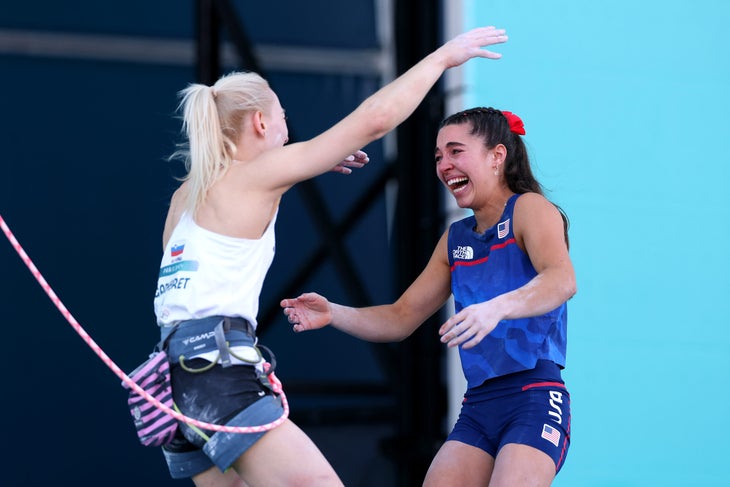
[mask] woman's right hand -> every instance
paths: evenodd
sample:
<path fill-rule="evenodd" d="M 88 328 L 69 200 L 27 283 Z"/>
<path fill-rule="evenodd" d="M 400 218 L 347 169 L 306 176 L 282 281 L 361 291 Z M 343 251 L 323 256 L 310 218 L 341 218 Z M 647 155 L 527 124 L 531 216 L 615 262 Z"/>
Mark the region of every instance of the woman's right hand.
<path fill-rule="evenodd" d="M 446 68 L 458 66 L 470 59 L 476 57 L 495 59 L 499 59 L 502 55 L 482 48 L 483 47 L 502 43 L 506 42 L 508 38 L 505 34 L 505 30 L 491 26 L 476 28 L 461 34 L 446 43 L 433 53 L 443 57 Z"/>
<path fill-rule="evenodd" d="M 280 303 L 284 313 L 292 325 L 294 331 L 297 332 L 318 329 L 328 325 L 332 319 L 332 313 L 329 301 L 324 297 L 316 293 L 305 293 L 294 299 L 283 299 Z"/>

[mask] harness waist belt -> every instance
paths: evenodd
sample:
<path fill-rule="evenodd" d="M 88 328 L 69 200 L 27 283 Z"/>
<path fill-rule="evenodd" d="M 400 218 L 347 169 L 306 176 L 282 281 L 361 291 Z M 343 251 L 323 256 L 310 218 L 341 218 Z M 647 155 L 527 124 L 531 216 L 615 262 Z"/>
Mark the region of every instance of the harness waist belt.
<path fill-rule="evenodd" d="M 220 362 L 225 366 L 230 364 L 229 348 L 241 346 L 255 347 L 257 341 L 254 328 L 247 320 L 235 317 L 214 316 L 200 319 L 189 320 L 183 321 L 172 327 L 163 327 L 161 331 L 163 341 L 167 340 L 167 352 L 171 363 L 177 363 L 181 357 L 189 358 L 217 350 L 220 354 Z"/>

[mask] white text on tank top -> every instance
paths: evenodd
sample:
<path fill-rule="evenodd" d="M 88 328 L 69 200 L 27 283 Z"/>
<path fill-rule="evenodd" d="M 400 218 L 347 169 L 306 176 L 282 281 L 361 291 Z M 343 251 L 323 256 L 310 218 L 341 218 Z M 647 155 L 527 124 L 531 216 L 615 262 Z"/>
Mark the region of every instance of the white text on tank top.
<path fill-rule="evenodd" d="M 275 214 L 261 238 L 256 240 L 231 237 L 215 233 L 198 226 L 188 214 L 184 213 L 168 241 L 161 263 L 154 303 L 158 324 L 165 326 L 179 321 L 218 315 L 246 318 L 255 328 L 261 289 L 267 272 L 273 260 L 275 249 Z"/>

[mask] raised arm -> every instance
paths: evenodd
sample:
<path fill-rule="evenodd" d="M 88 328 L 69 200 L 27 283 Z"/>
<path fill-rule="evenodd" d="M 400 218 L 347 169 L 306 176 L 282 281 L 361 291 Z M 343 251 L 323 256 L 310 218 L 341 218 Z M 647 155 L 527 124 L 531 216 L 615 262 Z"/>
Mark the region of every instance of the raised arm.
<path fill-rule="evenodd" d="M 369 341 L 378 342 L 399 341 L 409 336 L 429 317 L 441 308 L 450 295 L 450 271 L 448 263 L 446 243 L 447 233 L 443 234 L 424 270 L 394 304 L 357 308 L 331 303 L 321 295 L 314 293 L 306 293 L 296 298 L 282 300 L 281 304 L 294 330 L 298 332 L 316 329 L 329 325 L 358 338 Z"/>
<path fill-rule="evenodd" d="M 483 47 L 506 42 L 505 30 L 492 27 L 480 27 L 457 36 L 426 57 L 405 73 L 366 99 L 350 114 L 327 131 L 307 141 L 290 144 L 276 150 L 268 151 L 260 157 L 256 165 L 262 169 L 255 173 L 260 185 L 274 189 L 285 190 L 298 182 L 331 170 L 345 158 L 392 130 L 413 112 L 445 70 L 462 64 L 473 57 L 497 59 L 502 56 Z"/>

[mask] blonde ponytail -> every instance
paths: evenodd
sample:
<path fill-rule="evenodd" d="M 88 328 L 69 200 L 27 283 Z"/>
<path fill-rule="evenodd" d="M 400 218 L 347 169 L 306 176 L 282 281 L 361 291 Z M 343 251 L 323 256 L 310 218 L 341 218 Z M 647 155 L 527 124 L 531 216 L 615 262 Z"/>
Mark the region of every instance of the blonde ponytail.
<path fill-rule="evenodd" d="M 221 78 L 211 87 L 201 84 L 191 84 L 180 92 L 181 100 L 178 108 L 183 114 L 183 130 L 187 139 L 187 150 L 178 150 L 171 158 L 180 157 L 184 158 L 187 174 L 183 179 L 188 182 L 189 188 L 186 209 L 193 214 L 205 200 L 208 191 L 213 185 L 229 168 L 235 156 L 236 145 L 241 135 L 242 124 L 246 114 L 252 111 L 267 111 L 273 101 L 273 94 L 267 82 L 257 74 L 234 72 Z"/>

